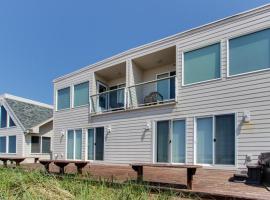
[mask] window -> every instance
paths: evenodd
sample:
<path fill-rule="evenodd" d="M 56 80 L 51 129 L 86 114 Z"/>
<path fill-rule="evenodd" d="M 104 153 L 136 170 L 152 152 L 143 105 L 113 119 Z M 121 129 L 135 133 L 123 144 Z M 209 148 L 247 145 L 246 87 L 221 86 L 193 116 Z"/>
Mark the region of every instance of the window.
<path fill-rule="evenodd" d="M 9 118 L 9 127 L 13 127 L 16 126 L 14 122 L 10 116 Z"/>
<path fill-rule="evenodd" d="M 49 137 L 42 137 L 42 153 L 50 153 L 51 149 L 51 138 Z"/>
<path fill-rule="evenodd" d="M 235 114 L 228 114 L 226 115 L 219 115 L 210 117 L 198 118 L 196 120 L 196 158 L 197 158 L 196 162 L 200 164 L 208 164 L 231 165 L 235 165 Z"/>
<path fill-rule="evenodd" d="M 16 153 L 16 136 L 9 136 L 8 139 L 9 143 L 8 148 L 8 153 Z"/>
<path fill-rule="evenodd" d="M 50 137 L 36 136 L 31 136 L 31 153 L 50 153 L 51 147 L 51 139 Z"/>
<path fill-rule="evenodd" d="M 88 104 L 89 102 L 89 82 L 83 82 L 85 83 L 78 84 L 74 86 L 74 107 Z"/>
<path fill-rule="evenodd" d="M 69 87 L 62 89 L 58 90 L 57 97 L 57 109 L 60 110 L 68 108 L 70 108 L 70 87 Z"/>
<path fill-rule="evenodd" d="M 3 128 L 12 127 L 16 126 L 14 122 L 7 112 L 5 108 L 3 107 L 5 106 L 1 106 L 0 109 L 0 128 Z"/>
<path fill-rule="evenodd" d="M 40 153 L 40 137 L 38 136 L 32 136 L 31 139 L 31 153 Z"/>
<path fill-rule="evenodd" d="M 5 106 L 1 106 L 1 113 L 0 118 L 1 116 L 1 122 L 0 120 L 1 124 L 1 128 L 6 128 L 7 126 L 7 112 L 5 108 L 3 107 Z"/>
<path fill-rule="evenodd" d="M 258 32 L 253 33 L 239 37 L 229 40 L 229 75 L 233 75 L 251 72 L 254 71 L 270 68 L 270 29 L 266 29 Z"/>
<path fill-rule="evenodd" d="M 186 145 L 186 139 L 185 120 L 168 120 L 164 121 L 158 121 L 156 125 L 156 160 L 157 162 L 168 163 L 185 163 Z"/>
<path fill-rule="evenodd" d="M 4 136 L 2 137 L 0 137 L 0 153 L 6 153 L 6 137 Z"/>
<path fill-rule="evenodd" d="M 195 50 L 184 53 L 184 78 L 183 76 L 184 81 L 183 82 L 185 85 L 188 84 L 196 83 L 209 80 L 220 78 L 220 43 L 216 44 L 215 44 Z"/>
<path fill-rule="evenodd" d="M 67 135 L 67 159 L 76 159 L 78 160 L 82 159 L 82 130 L 80 129 L 76 129 L 78 130 L 68 130 Z"/>

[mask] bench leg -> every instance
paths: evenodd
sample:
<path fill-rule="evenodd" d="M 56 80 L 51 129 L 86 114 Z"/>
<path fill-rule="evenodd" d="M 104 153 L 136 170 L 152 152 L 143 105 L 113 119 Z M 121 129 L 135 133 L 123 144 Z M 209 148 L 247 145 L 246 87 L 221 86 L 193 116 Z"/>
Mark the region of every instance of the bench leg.
<path fill-rule="evenodd" d="M 139 182 L 143 182 L 143 166 L 132 166 L 133 170 L 135 170 L 137 173 L 137 181 Z"/>
<path fill-rule="evenodd" d="M 20 166 L 20 161 L 15 161 L 17 167 Z"/>
<path fill-rule="evenodd" d="M 46 172 L 49 173 L 49 167 L 50 163 L 48 163 L 44 165 Z"/>
<path fill-rule="evenodd" d="M 3 166 L 6 167 L 7 167 L 7 160 L 4 160 L 3 162 Z"/>
<path fill-rule="evenodd" d="M 64 173 L 64 167 L 63 166 L 59 167 L 60 169 L 60 174 L 63 175 Z"/>
<path fill-rule="evenodd" d="M 192 189 L 193 174 L 194 176 L 196 172 L 196 168 L 187 168 L 187 189 L 193 190 Z"/>

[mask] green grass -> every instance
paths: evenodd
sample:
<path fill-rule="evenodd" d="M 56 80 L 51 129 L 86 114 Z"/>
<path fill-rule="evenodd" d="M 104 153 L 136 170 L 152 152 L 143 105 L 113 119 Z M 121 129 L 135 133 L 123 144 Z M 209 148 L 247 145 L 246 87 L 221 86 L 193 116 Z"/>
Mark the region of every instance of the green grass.
<path fill-rule="evenodd" d="M 5 199 L 16 200 L 14 199 L 30 200 L 34 199 L 47 200 L 73 199 L 80 200 L 96 199 L 103 200 L 141 200 L 151 199 L 155 200 L 176 199 L 182 199 L 181 194 L 177 194 L 173 192 L 158 192 L 154 194 L 150 192 L 149 188 L 129 183 L 122 185 L 111 185 L 103 181 L 97 181 L 89 180 L 85 181 L 77 179 L 79 177 L 74 177 L 66 176 L 60 179 L 52 175 L 48 175 L 41 171 L 37 171 L 27 172 L 18 168 L 13 169 L 9 168 L 0 168 L 0 199 Z"/>

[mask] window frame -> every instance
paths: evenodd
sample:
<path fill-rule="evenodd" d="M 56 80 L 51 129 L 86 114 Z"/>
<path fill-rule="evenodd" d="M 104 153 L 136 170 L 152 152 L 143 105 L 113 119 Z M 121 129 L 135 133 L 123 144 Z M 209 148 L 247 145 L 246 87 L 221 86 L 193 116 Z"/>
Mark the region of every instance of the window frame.
<path fill-rule="evenodd" d="M 64 87 L 57 89 L 56 90 L 56 100 L 55 98 L 56 102 L 55 107 L 56 111 L 61 111 L 70 110 L 72 107 L 72 96 L 73 90 L 72 86 L 64 86 Z M 65 89 L 68 88 L 69 88 L 70 92 L 69 99 L 70 97 L 70 103 L 68 108 L 59 109 L 58 106 L 58 102 L 59 98 L 58 95 L 58 91 Z"/>
<path fill-rule="evenodd" d="M 85 159 L 86 161 L 97 162 L 104 162 L 105 160 L 105 153 L 106 141 L 105 137 L 106 139 L 106 127 L 104 126 L 96 126 L 92 127 L 88 127 L 82 132 L 86 134 L 85 139 L 86 139 L 85 146 Z M 96 144 L 95 146 L 96 140 L 96 128 L 104 128 L 104 134 L 103 132 L 104 136 L 103 155 L 103 160 L 96 160 Z M 88 129 L 93 129 L 94 131 L 94 148 L 93 155 L 94 153 L 93 158 L 94 158 L 93 160 L 89 160 L 88 157 Z"/>
<path fill-rule="evenodd" d="M 238 166 L 238 158 L 237 160 L 238 154 L 238 150 L 237 152 L 238 144 L 238 139 L 237 134 L 238 134 L 237 130 L 238 120 L 238 113 L 236 112 L 226 112 L 224 113 L 215 113 L 207 115 L 198 115 L 193 117 L 193 137 L 194 135 L 193 140 L 193 163 L 208 167 L 214 167 L 231 168 L 237 168 Z M 212 154 L 213 158 L 212 164 L 205 164 L 197 163 L 197 143 L 196 145 L 197 139 L 197 119 L 210 117 L 212 118 L 213 134 L 213 140 L 215 137 L 215 126 L 216 128 L 215 121 L 215 117 L 217 116 L 221 116 L 223 115 L 234 115 L 235 119 L 234 124 L 235 122 L 235 144 L 234 146 L 235 150 L 234 161 L 234 165 L 215 164 L 215 146 L 213 142 L 213 147 L 212 151 L 213 155 Z"/>
<path fill-rule="evenodd" d="M 181 55 L 182 58 L 181 63 L 182 66 L 181 67 L 182 74 L 181 77 L 181 86 L 183 87 L 192 86 L 194 85 L 206 83 L 215 81 L 222 80 L 222 59 L 223 61 L 222 54 L 222 41 L 220 38 L 220 40 L 208 43 L 205 43 L 201 45 L 195 46 L 197 47 L 188 48 L 184 50 L 182 50 Z M 201 81 L 198 82 L 185 84 L 184 81 L 184 67 L 185 69 L 184 62 L 184 54 L 189 52 L 197 50 L 210 46 L 215 45 L 215 44 L 219 44 L 220 46 L 220 62 L 219 77 L 217 78 Z"/>
<path fill-rule="evenodd" d="M 242 73 L 231 75 L 230 74 L 230 58 L 229 41 L 233 39 L 234 39 L 251 34 L 266 30 L 266 29 L 270 29 L 269 25 L 267 28 L 267 26 L 262 28 L 244 32 L 240 34 L 236 34 L 229 37 L 227 37 L 226 42 L 226 53 L 227 59 L 226 57 L 227 63 L 227 68 L 226 72 L 227 78 L 231 78 L 241 76 L 247 75 L 255 73 L 258 73 L 266 71 L 270 71 L 270 65 L 269 68 L 268 68 L 257 70 Z"/>
<path fill-rule="evenodd" d="M 36 154 L 34 155 L 41 154 L 50 154 L 51 150 L 52 152 L 52 137 L 47 136 L 43 136 L 31 135 L 31 141 L 30 154 L 32 155 Z M 48 153 L 46 153 L 42 152 L 42 148 L 43 144 L 42 143 L 43 137 L 48 138 L 50 138 L 50 152 Z M 37 153 L 33 153 L 32 150 L 32 137 L 38 137 L 39 139 L 40 146 L 39 147 L 39 152 Z"/>
<path fill-rule="evenodd" d="M 79 161 L 83 160 L 83 142 L 84 136 L 83 138 L 84 130 L 83 128 L 78 128 L 76 129 L 67 129 L 65 132 L 65 140 L 66 138 L 65 147 L 66 145 L 65 150 L 65 156 L 66 160 L 70 160 Z M 81 159 L 76 159 L 76 139 L 77 141 L 76 136 L 76 130 L 79 131 L 77 130 L 81 130 L 82 138 L 81 156 Z M 68 151 L 67 152 L 68 148 L 68 131 L 72 131 L 73 133 L 74 138 L 73 149 L 73 158 L 71 159 L 67 157 Z"/>
<path fill-rule="evenodd" d="M 172 162 L 172 144 L 171 142 L 169 153 L 169 164 L 187 164 L 188 159 L 187 158 L 187 140 L 188 142 L 187 133 L 188 122 L 187 118 L 182 118 L 167 117 L 159 119 L 153 121 L 152 127 L 153 127 L 151 131 L 152 133 L 152 161 L 155 165 L 156 164 L 160 162 L 157 162 L 157 122 L 168 121 L 169 121 L 169 137 L 172 142 L 173 138 L 173 122 L 176 121 L 184 121 L 185 123 L 185 163 L 180 163 Z"/>
<path fill-rule="evenodd" d="M 8 111 L 3 104 L 0 104 L 0 110 L 2 106 L 3 106 L 6 111 L 7 115 L 6 116 L 7 118 L 6 123 L 6 127 L 1 127 L 0 125 L 0 130 L 14 128 L 18 127 L 17 126 L 14 119 L 12 118 Z M 14 126 L 10 126 L 10 119 L 14 122 Z M 0 115 L 0 119 L 1 121 L 1 116 Z M 1 110 L 0 113 L 1 115 Z M 0 123 L 1 125 L 1 122 Z"/>
<path fill-rule="evenodd" d="M 75 109 L 81 107 L 88 106 L 90 103 L 90 81 L 88 80 L 80 82 L 73 84 L 74 85 L 70 86 L 71 90 L 71 99 L 70 104 L 71 102 L 71 107 L 69 108 Z M 77 106 L 74 105 L 75 99 L 75 86 L 78 85 L 82 84 L 84 83 L 88 83 L 88 103 L 86 104 L 81 105 Z"/>
<path fill-rule="evenodd" d="M 17 153 L 17 135 L 8 135 L 4 136 L 0 136 L 1 137 L 5 138 L 6 141 L 5 152 L 0 152 L 0 154 L 1 154 L 16 155 Z M 15 146 L 15 153 L 10 153 L 9 150 L 9 137 L 11 137 L 14 136 L 15 138 L 16 145 Z"/>

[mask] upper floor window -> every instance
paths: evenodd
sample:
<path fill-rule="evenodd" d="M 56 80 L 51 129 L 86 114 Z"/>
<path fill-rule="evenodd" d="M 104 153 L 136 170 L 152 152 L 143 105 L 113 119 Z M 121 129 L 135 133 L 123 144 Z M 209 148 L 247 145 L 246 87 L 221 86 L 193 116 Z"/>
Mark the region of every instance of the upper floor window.
<path fill-rule="evenodd" d="M 89 102 L 89 82 L 85 82 L 83 83 L 79 83 L 81 84 L 74 85 L 74 107 L 75 107 L 88 104 Z"/>
<path fill-rule="evenodd" d="M 1 106 L 0 109 L 0 128 L 3 128 L 12 127 L 16 126 L 14 122 L 10 116 L 8 114 L 5 108 L 3 107 L 5 106 Z"/>
<path fill-rule="evenodd" d="M 212 45 L 184 53 L 184 79 L 183 83 L 186 85 L 214 79 L 220 78 L 220 43 L 217 43 Z"/>
<path fill-rule="evenodd" d="M 266 29 L 258 32 L 253 33 L 232 39 L 229 40 L 229 75 L 233 75 L 245 73 L 270 68 L 270 29 Z"/>
<path fill-rule="evenodd" d="M 57 91 L 57 110 L 59 110 L 63 109 L 70 108 L 70 87 L 66 87 L 68 88 L 64 88 Z"/>

